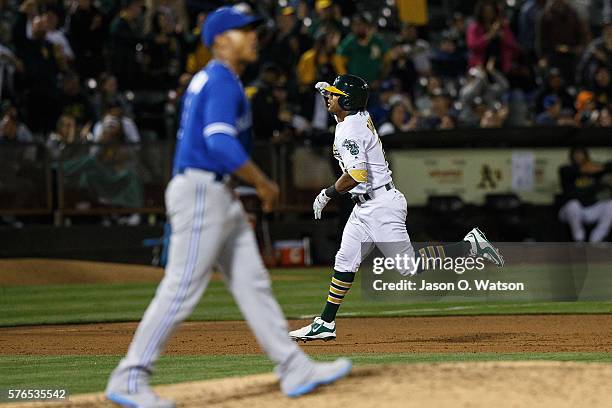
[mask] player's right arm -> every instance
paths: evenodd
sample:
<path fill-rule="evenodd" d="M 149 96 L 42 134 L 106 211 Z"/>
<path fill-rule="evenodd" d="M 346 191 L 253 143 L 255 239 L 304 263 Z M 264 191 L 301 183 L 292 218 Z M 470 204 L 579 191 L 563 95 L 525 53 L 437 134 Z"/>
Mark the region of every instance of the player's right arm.
<path fill-rule="evenodd" d="M 225 166 L 226 171 L 235 175 L 246 183 L 254 186 L 261 201 L 263 210 L 267 212 L 272 210 L 278 198 L 279 192 L 278 186 L 265 175 L 254 162 L 250 160 L 246 151 L 238 139 L 237 121 L 240 104 L 243 98 L 242 90 L 235 83 L 223 81 L 212 81 L 207 84 L 209 98 L 204 105 L 204 121 L 205 125 L 203 132 L 207 147 L 212 154 L 218 157 Z"/>
<path fill-rule="evenodd" d="M 336 182 L 326 189 L 322 189 L 318 196 L 316 198 L 313 204 L 313 208 L 315 219 L 320 219 L 323 208 L 327 205 L 332 198 L 337 197 L 348 192 L 358 185 L 361 182 L 367 181 L 367 177 L 361 181 L 358 181 L 351 173 L 345 172 Z"/>

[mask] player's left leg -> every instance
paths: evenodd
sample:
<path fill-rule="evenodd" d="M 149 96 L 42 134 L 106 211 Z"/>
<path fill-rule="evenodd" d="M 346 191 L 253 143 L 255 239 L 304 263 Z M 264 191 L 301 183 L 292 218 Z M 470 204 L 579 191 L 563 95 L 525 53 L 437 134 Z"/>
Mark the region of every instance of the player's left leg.
<path fill-rule="evenodd" d="M 388 191 L 380 200 L 374 200 L 364 205 L 364 213 L 368 222 L 364 223 L 368 234 L 374 237 L 378 247 L 385 257 L 393 258 L 398 255 L 412 261 L 403 266 L 398 272 L 403 275 L 414 275 L 422 272 L 437 264 L 431 260 L 443 261 L 448 258 L 456 258 L 474 256 L 482 256 L 499 266 L 503 266 L 503 259 L 496 248 L 489 242 L 481 231 L 476 228 L 469 232 L 467 236 L 462 241 L 444 244 L 428 244 L 421 247 L 415 252 L 406 229 L 407 203 L 403 194 L 398 189 Z"/>
<path fill-rule="evenodd" d="M 334 272 L 330 283 L 329 290 L 321 316 L 315 317 L 313 323 L 292 331 L 288 334 L 295 340 L 309 341 L 314 340 L 332 340 L 336 338 L 336 331 L 335 318 L 341 304 L 351 287 L 358 269 L 363 258 L 369 251 L 372 244 L 360 220 L 359 212 L 360 208 L 356 205 L 346 224 L 343 232 L 341 245 L 335 257 Z"/>
<path fill-rule="evenodd" d="M 260 345 L 271 360 L 277 364 L 275 371 L 279 377 L 282 391 L 289 396 L 293 397 L 308 393 L 318 386 L 336 381 L 348 374 L 351 368 L 351 362 L 345 359 L 339 359 L 331 363 L 313 363 L 287 335 L 287 323 L 277 302 L 272 293 L 269 275 L 261 259 L 254 233 L 243 212 L 242 205 L 238 202 L 234 202 L 229 210 L 239 220 L 223 248 L 219 258 L 219 264 L 227 286 L 233 295 L 237 304 Z"/>

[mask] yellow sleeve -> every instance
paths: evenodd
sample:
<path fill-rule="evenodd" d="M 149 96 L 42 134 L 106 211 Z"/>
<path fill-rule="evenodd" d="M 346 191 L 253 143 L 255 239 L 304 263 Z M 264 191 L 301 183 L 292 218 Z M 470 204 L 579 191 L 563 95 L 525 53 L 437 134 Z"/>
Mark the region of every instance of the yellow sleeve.
<path fill-rule="evenodd" d="M 363 182 L 367 182 L 368 172 L 367 170 L 354 169 L 350 169 L 349 171 L 348 169 L 348 174 L 356 181 L 360 183 Z"/>
<path fill-rule="evenodd" d="M 338 75 L 343 75 L 347 73 L 347 68 L 346 66 L 348 59 L 342 55 L 336 54 L 332 57 L 332 61 Z"/>
<path fill-rule="evenodd" d="M 297 73 L 297 78 L 301 86 L 302 85 L 306 85 L 314 83 L 315 79 L 315 63 L 314 58 L 315 54 L 313 49 L 307 51 L 301 56 L 296 69 Z"/>

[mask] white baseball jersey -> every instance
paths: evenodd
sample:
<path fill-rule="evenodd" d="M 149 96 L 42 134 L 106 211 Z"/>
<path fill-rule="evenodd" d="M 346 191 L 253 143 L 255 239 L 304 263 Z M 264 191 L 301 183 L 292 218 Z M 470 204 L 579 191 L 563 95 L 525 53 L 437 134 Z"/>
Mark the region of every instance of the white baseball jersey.
<path fill-rule="evenodd" d="M 341 122 L 336 125 L 333 153 L 343 172 L 347 172 L 353 176 L 355 171 L 367 170 L 367 181 L 359 184 L 349 192 L 356 194 L 363 194 L 385 185 L 392 181 L 391 174 L 380 139 L 368 112 L 362 111 L 355 114 L 349 115 Z"/>
<path fill-rule="evenodd" d="M 360 204 L 356 204 L 344 228 L 341 245 L 335 257 L 334 270 L 342 272 L 356 272 L 364 258 L 374 245 L 386 243 L 379 248 L 385 256 L 393 257 L 397 254 L 405 254 L 410 258 L 414 257 L 414 251 L 406 229 L 407 203 L 403 194 L 395 188 L 388 189 L 380 188 L 392 181 L 391 174 L 380 139 L 369 115 L 365 110 L 349 116 L 337 124 L 333 148 L 334 155 L 343 171 L 348 173 L 357 181 L 366 180 L 362 171 L 367 170 L 367 181 L 363 181 L 350 191 L 353 194 L 362 194 L 374 191 L 373 198 Z M 398 272 L 406 276 L 415 272 L 411 267 Z"/>

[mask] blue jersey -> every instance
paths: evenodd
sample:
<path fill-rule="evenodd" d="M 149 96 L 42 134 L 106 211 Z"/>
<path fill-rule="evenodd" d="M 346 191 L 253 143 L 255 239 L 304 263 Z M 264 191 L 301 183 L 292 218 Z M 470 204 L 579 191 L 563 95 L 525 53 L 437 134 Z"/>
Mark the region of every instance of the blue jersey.
<path fill-rule="evenodd" d="M 177 135 L 178 141 L 175 155 L 174 172 L 180 172 L 187 168 L 198 168 L 221 174 L 232 173 L 246 161 L 251 148 L 251 137 L 252 120 L 250 106 L 238 77 L 226 65 L 214 59 L 193 77 L 184 96 L 180 127 Z"/>

